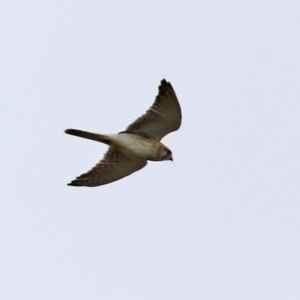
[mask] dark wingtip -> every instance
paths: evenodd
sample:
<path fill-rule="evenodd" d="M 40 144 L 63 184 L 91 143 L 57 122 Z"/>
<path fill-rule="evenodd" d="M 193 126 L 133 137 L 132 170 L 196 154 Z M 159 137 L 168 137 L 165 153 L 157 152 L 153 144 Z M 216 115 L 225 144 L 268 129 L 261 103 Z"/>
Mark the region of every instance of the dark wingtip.
<path fill-rule="evenodd" d="M 174 91 L 174 90 L 170 82 L 169 83 L 166 79 L 162 79 L 161 82 L 160 86 L 159 87 L 159 92 L 162 93 L 169 91 L 175 92 Z"/>
<path fill-rule="evenodd" d="M 78 186 L 76 187 L 80 186 L 79 187 L 83 186 L 87 186 L 86 183 L 85 179 L 75 178 L 77 179 L 72 180 L 71 182 L 66 185 L 71 186 Z"/>
<path fill-rule="evenodd" d="M 161 85 L 166 85 L 171 83 L 167 82 L 165 78 L 161 80 Z"/>
<path fill-rule="evenodd" d="M 68 182 L 67 186 L 80 186 L 77 184 L 73 181 L 69 183 Z"/>
<path fill-rule="evenodd" d="M 170 82 L 169 83 L 166 79 L 162 79 L 161 82 L 160 87 L 163 88 L 172 88 L 173 90 L 173 88 Z"/>

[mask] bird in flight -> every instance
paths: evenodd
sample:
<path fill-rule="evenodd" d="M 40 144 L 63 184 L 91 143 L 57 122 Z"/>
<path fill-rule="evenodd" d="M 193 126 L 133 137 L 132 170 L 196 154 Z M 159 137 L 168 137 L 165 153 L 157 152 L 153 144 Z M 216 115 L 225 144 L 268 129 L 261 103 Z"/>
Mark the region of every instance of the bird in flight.
<path fill-rule="evenodd" d="M 123 131 L 117 134 L 100 134 L 74 129 L 66 129 L 65 133 L 107 144 L 109 147 L 102 160 L 89 171 L 79 176 L 68 184 L 71 186 L 82 186 L 93 187 L 107 184 L 113 182 L 131 174 L 141 169 L 146 166 L 148 160 L 155 161 L 173 160 L 172 151 L 159 141 L 169 133 L 178 130 L 181 124 L 182 115 L 181 114 L 181 108 L 171 83 L 163 79 L 160 84 L 158 94 L 153 104 L 142 116 L 137 119 Z"/>

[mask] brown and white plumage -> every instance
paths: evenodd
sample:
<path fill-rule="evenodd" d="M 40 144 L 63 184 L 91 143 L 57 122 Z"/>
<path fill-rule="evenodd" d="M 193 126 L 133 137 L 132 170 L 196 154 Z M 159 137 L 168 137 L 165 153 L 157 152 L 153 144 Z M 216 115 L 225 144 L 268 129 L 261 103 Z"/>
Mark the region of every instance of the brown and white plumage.
<path fill-rule="evenodd" d="M 170 82 L 168 82 L 164 79 L 159 87 L 159 92 L 152 106 L 147 110 L 145 114 L 140 117 L 127 127 L 126 132 L 130 132 L 138 134 L 141 134 L 145 133 L 149 138 L 154 139 L 159 141 L 166 135 L 171 132 L 178 130 L 181 124 L 181 109 L 177 98 L 174 90 Z"/>
<path fill-rule="evenodd" d="M 164 145 L 159 141 L 167 134 L 180 128 L 181 122 L 181 109 L 177 98 L 175 92 L 170 83 L 163 79 L 160 84 L 158 94 L 152 106 L 140 117 L 127 127 L 125 131 L 112 135 L 104 135 L 73 129 L 66 129 L 65 133 L 93 140 L 104 143 L 110 146 L 103 158 L 96 166 L 86 173 L 79 176 L 67 185 L 76 186 L 90 186 L 88 187 L 103 185 L 115 181 L 143 168 L 147 164 L 147 160 L 157 161 L 168 160 L 172 160 L 172 152 Z"/>

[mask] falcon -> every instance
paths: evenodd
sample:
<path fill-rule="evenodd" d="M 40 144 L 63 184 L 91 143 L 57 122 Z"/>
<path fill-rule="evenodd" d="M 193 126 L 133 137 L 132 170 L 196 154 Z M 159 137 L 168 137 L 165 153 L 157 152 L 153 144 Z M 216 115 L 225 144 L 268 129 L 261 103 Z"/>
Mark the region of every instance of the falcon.
<path fill-rule="evenodd" d="M 70 186 L 83 186 L 92 187 L 104 185 L 118 180 L 131 174 L 141 169 L 147 165 L 147 161 L 160 161 L 169 160 L 173 161 L 172 151 L 162 143 L 160 141 L 164 136 L 171 132 L 178 130 L 181 124 L 182 115 L 180 105 L 171 83 L 163 79 L 158 89 L 158 94 L 153 104 L 142 116 L 137 119 L 123 131 L 117 134 L 100 134 L 74 129 L 66 129 L 65 133 L 107 144 L 109 147 L 102 160 L 89 171 L 79 176 L 68 184 Z"/>

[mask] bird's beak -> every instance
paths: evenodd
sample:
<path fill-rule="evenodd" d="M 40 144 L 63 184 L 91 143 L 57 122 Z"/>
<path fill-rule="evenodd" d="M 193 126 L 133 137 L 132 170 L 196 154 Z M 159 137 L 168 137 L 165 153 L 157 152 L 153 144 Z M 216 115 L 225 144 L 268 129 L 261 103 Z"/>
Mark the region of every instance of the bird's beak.
<path fill-rule="evenodd" d="M 168 159 L 171 161 L 173 161 L 173 158 L 171 157 Z"/>

